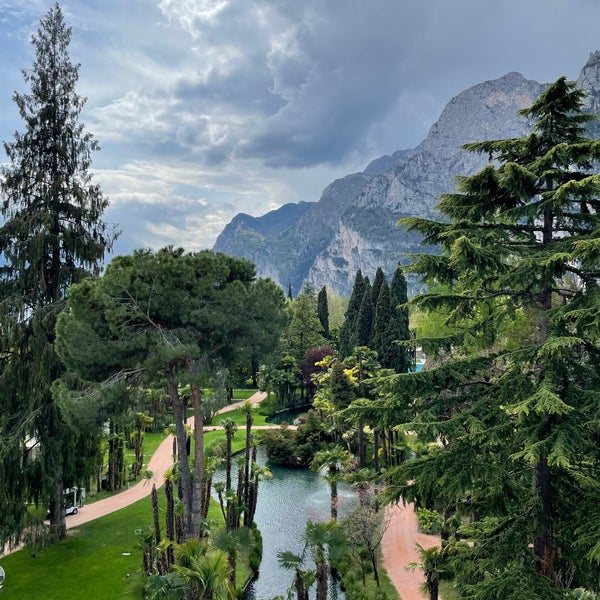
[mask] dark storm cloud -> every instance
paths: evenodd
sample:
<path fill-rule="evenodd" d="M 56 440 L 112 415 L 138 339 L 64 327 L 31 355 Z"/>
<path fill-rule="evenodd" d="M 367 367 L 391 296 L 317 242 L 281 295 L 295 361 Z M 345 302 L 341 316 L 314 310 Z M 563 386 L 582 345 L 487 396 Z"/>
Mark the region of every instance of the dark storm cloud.
<path fill-rule="evenodd" d="M 103 148 L 94 161 L 99 182 L 112 201 L 111 210 L 125 232 L 120 242 L 123 247 L 185 242 L 189 248 L 209 247 L 222 227 L 239 211 L 258 215 L 287 202 L 317 200 L 322 189 L 334 179 L 365 167 L 373 158 L 420 144 L 448 101 L 467 87 L 515 70 L 536 81 L 549 82 L 563 75 L 576 79 L 590 52 L 600 48 L 600 2 L 593 0 L 326 0 L 62 0 L 66 21 L 73 26 L 72 58 L 82 64 L 78 91 L 89 98 L 81 117 Z M 49 4 L 46 0 L 0 0 L 0 50 L 4 58 L 0 70 L 5 92 L 0 98 L 0 139 L 8 141 L 21 125 L 11 91 L 25 89 L 19 70 L 31 65 L 32 51 L 28 41 Z"/>

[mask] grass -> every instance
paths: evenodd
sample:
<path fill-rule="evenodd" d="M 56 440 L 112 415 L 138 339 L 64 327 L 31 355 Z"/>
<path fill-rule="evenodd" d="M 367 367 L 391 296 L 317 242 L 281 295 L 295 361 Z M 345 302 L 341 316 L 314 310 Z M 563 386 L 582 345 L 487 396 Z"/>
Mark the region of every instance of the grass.
<path fill-rule="evenodd" d="M 241 428 L 245 429 L 246 417 L 240 410 L 234 408 L 234 409 L 221 413 L 215 416 L 212 423 L 206 426 L 207 429 L 218 426 L 221 420 L 226 419 L 231 419 Z M 266 421 L 267 417 L 264 415 L 260 415 L 256 409 L 252 413 L 254 426 L 273 425 Z"/>
<path fill-rule="evenodd" d="M 62 600 L 66 597 L 81 598 L 88 600 L 119 600 L 128 597 L 131 590 L 130 578 L 141 570 L 141 552 L 137 545 L 135 530 L 152 524 L 151 499 L 147 497 L 119 511 L 83 525 L 78 530 L 70 530 L 68 538 L 47 548 L 33 558 L 26 549 L 2 558 L 0 562 L 6 573 L 5 585 L 0 591 L 0 599 L 5 598 L 12 600 L 35 600 L 42 597 L 46 600 Z M 220 508 L 212 502 L 208 517 L 221 522 Z M 159 495 L 159 506 L 164 510 L 165 500 L 160 490 Z"/>
<path fill-rule="evenodd" d="M 440 599 L 445 600 L 458 600 L 459 596 L 458 592 L 454 586 L 452 581 L 443 580 L 440 582 L 439 593 Z"/>
<path fill-rule="evenodd" d="M 137 546 L 135 530 L 152 523 L 151 500 L 147 497 L 124 509 L 70 531 L 68 538 L 47 548 L 33 558 L 26 549 L 0 559 L 6 574 L 4 586 L 0 591 L 0 599 L 4 597 L 11 600 L 30 600 L 42 597 L 46 600 L 63 599 L 67 597 L 84 597 L 88 600 L 119 599 L 126 597 L 129 586 L 127 575 L 139 572 L 141 564 L 141 553 Z"/>
<path fill-rule="evenodd" d="M 257 391 L 256 389 L 234 389 L 233 395 L 233 399 L 237 401 L 238 400 L 244 400 L 249 398 L 254 395 Z"/>

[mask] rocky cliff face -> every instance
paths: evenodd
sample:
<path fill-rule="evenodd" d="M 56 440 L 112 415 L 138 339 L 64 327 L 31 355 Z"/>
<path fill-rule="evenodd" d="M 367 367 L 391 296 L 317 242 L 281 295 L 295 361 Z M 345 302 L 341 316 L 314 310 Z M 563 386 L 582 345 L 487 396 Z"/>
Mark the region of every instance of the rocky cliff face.
<path fill-rule="evenodd" d="M 281 227 L 265 227 L 263 220 L 270 223 L 277 220 L 274 212 L 250 222 L 250 217 L 238 215 L 217 239 L 214 249 L 254 260 L 259 275 L 271 277 L 285 289 L 291 284 L 295 294 L 305 282 L 317 289 L 325 285 L 343 295 L 349 295 L 358 269 L 371 278 L 379 265 L 390 275 L 398 263 L 407 263 L 409 253 L 428 251 L 421 246 L 419 237 L 398 227 L 396 221 L 405 216 L 433 217 L 440 194 L 454 191 L 453 176 L 473 173 L 485 164 L 487 157 L 465 152 L 459 147 L 467 142 L 521 136 L 526 132 L 526 123 L 516 115 L 517 111 L 532 104 L 546 86 L 512 72 L 500 78 L 473 86 L 451 100 L 418 148 L 399 151 L 372 161 L 365 171 L 335 181 L 325 189 L 319 202 L 305 206 L 295 222 L 281 220 Z M 588 93 L 588 105 L 593 112 L 600 112 L 600 51 L 591 54 L 578 82 Z"/>

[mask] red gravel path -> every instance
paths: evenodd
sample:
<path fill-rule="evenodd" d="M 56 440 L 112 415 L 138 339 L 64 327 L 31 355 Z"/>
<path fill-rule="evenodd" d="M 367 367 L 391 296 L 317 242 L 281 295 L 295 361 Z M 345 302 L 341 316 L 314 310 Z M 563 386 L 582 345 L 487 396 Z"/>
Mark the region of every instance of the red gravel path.
<path fill-rule="evenodd" d="M 384 565 L 390 579 L 396 588 L 402 600 L 422 600 L 428 596 L 420 593 L 420 587 L 425 581 L 423 573 L 420 569 L 406 570 L 407 565 L 414 562 L 420 562 L 416 542 L 426 549 L 440 544 L 440 537 L 435 535 L 426 535 L 418 532 L 417 519 L 412 504 L 387 505 L 386 510 L 390 518 L 382 542 L 382 550 Z"/>

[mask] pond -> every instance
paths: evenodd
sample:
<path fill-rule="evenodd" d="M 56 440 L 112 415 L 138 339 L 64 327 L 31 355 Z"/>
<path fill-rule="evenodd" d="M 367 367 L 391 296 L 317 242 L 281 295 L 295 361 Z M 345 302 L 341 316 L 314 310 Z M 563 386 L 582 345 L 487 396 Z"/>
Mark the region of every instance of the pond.
<path fill-rule="evenodd" d="M 258 462 L 262 465 L 267 465 L 273 474 L 273 478 L 260 483 L 255 521 L 263 537 L 263 556 L 258 577 L 247 591 L 245 600 L 269 600 L 279 595 L 286 597 L 293 578 L 293 572 L 279 567 L 277 553 L 282 550 L 289 550 L 300 555 L 303 549 L 302 537 L 307 520 L 324 521 L 328 519 L 330 510 L 329 497 L 329 487 L 320 475 L 308 469 L 297 469 L 268 465 L 264 452 L 259 449 Z M 342 517 L 356 502 L 356 493 L 346 485 L 339 484 L 339 513 Z M 344 598 L 343 592 L 333 589 L 330 593 L 330 598 L 340 600 Z M 315 592 L 313 585 L 311 599 Z"/>

